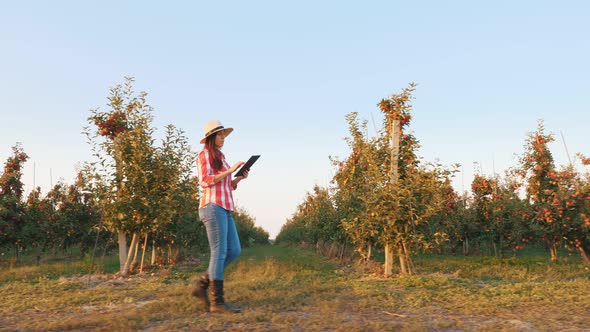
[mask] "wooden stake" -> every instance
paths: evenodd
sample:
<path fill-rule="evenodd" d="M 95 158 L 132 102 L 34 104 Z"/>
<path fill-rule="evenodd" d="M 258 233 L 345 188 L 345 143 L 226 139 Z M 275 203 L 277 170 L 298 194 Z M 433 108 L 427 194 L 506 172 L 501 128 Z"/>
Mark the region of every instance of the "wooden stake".
<path fill-rule="evenodd" d="M 139 273 L 143 273 L 143 271 L 144 259 L 147 246 L 148 236 L 148 232 L 146 232 L 143 247 L 141 260 Z"/>
<path fill-rule="evenodd" d="M 392 147 L 391 152 L 391 183 L 393 184 L 397 183 L 398 177 L 399 146 L 400 142 L 400 121 L 396 119 L 392 121 L 390 134 L 391 136 Z M 394 250 L 392 244 L 385 244 L 385 262 L 384 271 L 385 277 L 391 276 L 393 272 Z"/>
<path fill-rule="evenodd" d="M 564 136 L 562 131 L 560 131 L 560 132 L 565 149 L 566 153 L 567 156 L 569 161 L 570 167 L 574 168 L 573 167 L 573 164 L 571 159 L 570 156 L 565 140 Z"/>

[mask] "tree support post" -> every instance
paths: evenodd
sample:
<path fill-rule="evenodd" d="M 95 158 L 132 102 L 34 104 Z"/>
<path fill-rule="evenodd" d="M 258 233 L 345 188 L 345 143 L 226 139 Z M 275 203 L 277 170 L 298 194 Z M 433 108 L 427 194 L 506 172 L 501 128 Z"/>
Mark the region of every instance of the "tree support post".
<path fill-rule="evenodd" d="M 391 183 L 393 184 L 397 183 L 398 177 L 399 177 L 398 172 L 399 150 L 401 129 L 399 119 L 393 119 L 392 121 L 390 133 L 392 146 L 391 153 Z M 385 267 L 384 271 L 385 277 L 391 276 L 393 272 L 394 250 L 393 246 L 390 244 L 385 245 Z"/>

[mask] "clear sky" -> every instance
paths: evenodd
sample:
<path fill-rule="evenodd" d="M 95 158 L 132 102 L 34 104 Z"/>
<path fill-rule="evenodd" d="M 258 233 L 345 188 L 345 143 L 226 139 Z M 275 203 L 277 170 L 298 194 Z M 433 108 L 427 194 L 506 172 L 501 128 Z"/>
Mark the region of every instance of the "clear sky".
<path fill-rule="evenodd" d="M 541 1 L 527 1 L 59 1 L 3 1 L 0 5 L 0 160 L 3 164 L 17 141 L 31 157 L 23 172 L 27 193 L 34 183 L 47 193 L 51 183 L 73 181 L 78 164 L 91 159 L 89 146 L 81 133 L 92 108 L 105 109 L 108 90 L 128 75 L 136 77 L 136 89 L 148 92 L 148 102 L 154 107 L 155 125 L 161 129 L 169 123 L 185 130 L 195 150 L 199 150 L 204 123 L 212 118 L 236 129 L 228 138 L 224 150 L 230 164 L 254 154 L 263 155 L 235 195 L 238 205 L 243 206 L 273 237 L 315 183 L 326 187 L 333 174 L 328 156 L 347 156 L 345 114 L 355 111 L 370 122 L 382 120 L 376 105 L 381 98 L 398 92 L 410 82 L 417 82 L 412 129 L 423 146 L 418 153 L 427 160 L 462 164 L 463 173 L 454 180 L 457 190 L 468 189 L 474 172 L 474 162 L 480 162 L 483 174 L 499 173 L 516 164 L 515 154 L 522 153 L 526 134 L 536 128 L 538 119 L 544 119 L 547 129 L 557 135 L 552 148 L 557 164 L 567 163 L 562 132 L 570 152 L 590 153 L 590 1 Z"/>

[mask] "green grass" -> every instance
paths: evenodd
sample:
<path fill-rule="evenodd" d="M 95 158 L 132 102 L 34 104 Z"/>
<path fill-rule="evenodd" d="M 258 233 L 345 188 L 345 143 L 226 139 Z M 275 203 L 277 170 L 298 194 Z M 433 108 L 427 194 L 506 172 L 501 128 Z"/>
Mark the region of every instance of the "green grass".
<path fill-rule="evenodd" d="M 21 265 L 11 268 L 4 268 L 0 269 L 0 283 L 11 281 L 24 281 L 35 282 L 36 279 L 53 279 L 61 277 L 67 277 L 83 273 L 88 274 L 88 272 L 99 273 L 113 273 L 118 271 L 119 266 L 118 257 L 114 256 L 109 256 L 102 258 L 95 258 L 92 260 L 87 256 L 84 260 L 52 259 L 39 265 L 32 264 L 30 265 Z"/>
<path fill-rule="evenodd" d="M 416 331 L 433 330 L 456 331 L 523 331 L 590 330 L 590 271 L 576 260 L 551 263 L 544 257 L 514 257 L 506 259 L 483 257 L 457 257 L 425 255 L 414 258 L 419 275 L 384 279 L 368 273 L 361 273 L 349 266 L 341 265 L 310 252 L 273 246 L 245 249 L 237 263 L 231 265 L 226 273 L 226 299 L 245 311 L 237 315 L 212 315 L 204 312 L 200 304 L 189 295 L 192 283 L 205 266 L 181 264 L 171 270 L 162 270 L 153 275 L 136 276 L 126 279 L 114 279 L 111 274 L 84 276 L 87 266 L 86 262 L 47 263 L 37 267 L 20 267 L 0 270 L 0 292 L 3 296 L 0 312 L 0 331 L 62 331 L 66 330 L 101 331 L 173 331 L 178 330 L 201 331 Z M 106 259 L 102 266 L 105 271 L 116 266 L 115 257 Z"/>

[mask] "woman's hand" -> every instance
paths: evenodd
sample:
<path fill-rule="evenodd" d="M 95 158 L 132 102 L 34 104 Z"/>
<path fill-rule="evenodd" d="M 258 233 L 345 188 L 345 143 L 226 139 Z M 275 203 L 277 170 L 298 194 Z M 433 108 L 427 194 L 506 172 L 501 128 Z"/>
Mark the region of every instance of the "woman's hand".
<path fill-rule="evenodd" d="M 248 177 L 249 171 L 250 170 L 245 170 L 242 174 L 244 175 L 236 177 L 236 179 L 239 179 L 240 181 Z"/>
<path fill-rule="evenodd" d="M 235 172 L 238 168 L 242 166 L 245 162 L 241 161 L 239 162 L 238 162 L 231 167 L 230 170 L 231 173 Z"/>
<path fill-rule="evenodd" d="M 237 186 L 240 181 L 248 177 L 248 175 L 249 171 L 245 170 L 247 171 L 244 171 L 242 176 L 239 176 L 233 179 L 232 182 L 232 189 L 235 190 L 237 189 Z"/>

